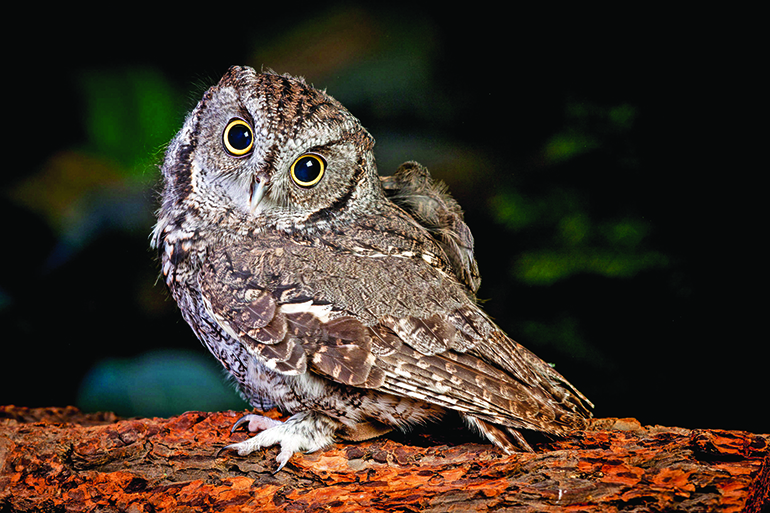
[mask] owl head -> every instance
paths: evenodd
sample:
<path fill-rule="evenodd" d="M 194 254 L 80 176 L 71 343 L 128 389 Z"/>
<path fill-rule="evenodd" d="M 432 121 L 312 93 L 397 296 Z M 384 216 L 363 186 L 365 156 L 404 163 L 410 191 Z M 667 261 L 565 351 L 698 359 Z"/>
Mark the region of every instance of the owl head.
<path fill-rule="evenodd" d="M 302 79 L 270 73 L 259 73 L 248 67 L 232 67 L 217 84 L 206 92 L 168 148 L 163 168 L 166 201 L 174 201 L 187 212 L 196 212 L 202 221 L 218 226 L 232 222 L 239 226 L 271 226 L 286 230 L 304 229 L 340 222 L 358 209 L 365 209 L 383 196 L 372 153 L 374 141 L 357 119 L 332 97 L 307 85 Z"/>

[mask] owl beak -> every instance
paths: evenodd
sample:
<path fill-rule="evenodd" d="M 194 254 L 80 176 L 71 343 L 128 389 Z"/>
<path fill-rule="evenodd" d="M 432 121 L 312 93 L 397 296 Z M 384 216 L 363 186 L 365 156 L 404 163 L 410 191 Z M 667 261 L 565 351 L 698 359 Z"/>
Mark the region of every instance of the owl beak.
<path fill-rule="evenodd" d="M 267 182 L 265 179 L 256 179 L 252 182 L 251 189 L 251 193 L 249 199 L 249 205 L 251 213 L 254 213 L 258 207 L 264 196 Z"/>

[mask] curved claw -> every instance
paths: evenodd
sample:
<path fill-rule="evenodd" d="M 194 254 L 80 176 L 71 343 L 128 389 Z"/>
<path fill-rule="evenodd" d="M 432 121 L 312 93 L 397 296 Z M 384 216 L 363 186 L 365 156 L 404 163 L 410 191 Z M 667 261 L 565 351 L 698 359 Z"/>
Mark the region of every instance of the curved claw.
<path fill-rule="evenodd" d="M 234 433 L 240 426 L 249 422 L 249 415 L 245 415 L 241 417 L 232 425 L 231 429 L 231 433 Z"/>
<path fill-rule="evenodd" d="M 237 420 L 233 425 L 231 429 L 231 433 L 235 432 L 240 426 L 248 423 L 248 431 L 251 432 L 263 431 L 282 424 L 282 422 L 262 415 L 254 414 L 246 414 Z"/>
<path fill-rule="evenodd" d="M 287 457 L 282 457 L 282 451 L 276 458 L 276 460 L 279 464 L 277 468 L 273 473 L 273 475 L 277 474 L 280 470 L 282 470 L 288 461 L 291 455 L 290 453 Z"/>
<path fill-rule="evenodd" d="M 215 454 L 215 458 L 219 458 L 223 452 L 229 450 L 234 450 L 233 445 L 235 444 L 230 444 L 225 446 L 224 446 L 217 450 Z"/>

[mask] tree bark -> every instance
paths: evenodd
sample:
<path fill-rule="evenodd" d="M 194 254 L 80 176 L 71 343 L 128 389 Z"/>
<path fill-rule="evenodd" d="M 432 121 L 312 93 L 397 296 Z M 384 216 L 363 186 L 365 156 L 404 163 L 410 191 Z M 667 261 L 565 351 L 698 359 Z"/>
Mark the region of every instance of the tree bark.
<path fill-rule="evenodd" d="M 231 451 L 218 452 L 224 445 L 247 438 L 247 432 L 230 433 L 230 428 L 242 412 L 205 413 L 192 411 L 172 418 L 121 419 L 110 413 L 85 414 L 72 407 L 33 409 L 3 405 L 0 409 L 0 511 L 215 511 L 310 512 L 519 511 L 523 512 L 604 511 L 760 512 L 767 505 L 770 482 L 770 435 L 714 429 L 690 429 L 640 425 L 635 419 L 596 418 L 588 429 L 561 439 L 543 439 L 532 444 L 536 452 L 506 456 L 493 446 L 476 442 L 457 431 L 442 435 L 396 435 L 358 443 L 340 443 L 312 454 L 294 455 L 284 469 L 275 474 L 277 448 L 269 448 L 243 458 Z"/>

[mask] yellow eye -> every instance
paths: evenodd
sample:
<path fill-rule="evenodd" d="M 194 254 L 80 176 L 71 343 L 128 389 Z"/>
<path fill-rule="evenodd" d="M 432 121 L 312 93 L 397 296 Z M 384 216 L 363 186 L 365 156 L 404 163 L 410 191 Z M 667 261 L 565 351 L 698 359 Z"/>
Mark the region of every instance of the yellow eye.
<path fill-rule="evenodd" d="M 292 180 L 298 185 L 302 187 L 311 187 L 316 185 L 320 181 L 324 174 L 326 166 L 325 160 L 319 155 L 309 153 L 301 156 L 292 164 L 290 171 Z"/>
<path fill-rule="evenodd" d="M 223 134 L 223 143 L 227 152 L 234 156 L 238 157 L 246 155 L 253 149 L 254 139 L 252 130 L 248 123 L 241 119 L 235 118 L 230 121 L 225 128 Z"/>

